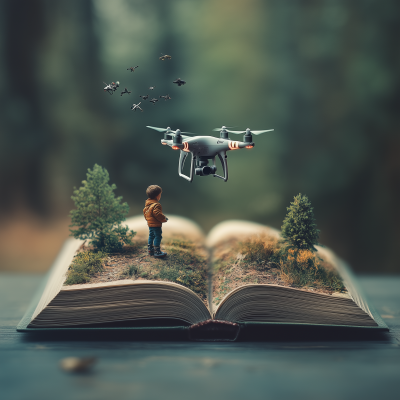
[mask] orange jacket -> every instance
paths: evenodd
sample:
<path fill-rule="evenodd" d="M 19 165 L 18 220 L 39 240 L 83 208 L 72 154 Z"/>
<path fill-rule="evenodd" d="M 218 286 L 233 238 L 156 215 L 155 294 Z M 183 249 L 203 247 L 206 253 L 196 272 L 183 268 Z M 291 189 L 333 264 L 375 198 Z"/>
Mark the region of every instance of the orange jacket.
<path fill-rule="evenodd" d="M 164 223 L 168 221 L 167 220 L 165 216 L 162 212 L 162 207 L 160 203 L 156 200 L 154 199 L 147 199 L 145 204 L 145 208 L 143 209 L 143 213 L 149 227 L 161 227 L 163 222 Z"/>

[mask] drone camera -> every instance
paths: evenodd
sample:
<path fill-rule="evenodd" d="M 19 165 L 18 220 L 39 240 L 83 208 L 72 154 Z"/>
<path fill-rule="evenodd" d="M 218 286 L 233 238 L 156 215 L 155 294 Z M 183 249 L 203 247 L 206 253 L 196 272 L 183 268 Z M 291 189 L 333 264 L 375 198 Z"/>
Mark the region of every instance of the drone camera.
<path fill-rule="evenodd" d="M 211 174 L 215 174 L 217 169 L 215 165 L 211 166 L 208 166 L 208 159 L 206 158 L 200 157 L 200 158 L 197 163 L 197 167 L 195 169 L 195 174 L 201 176 L 207 176 Z"/>
<path fill-rule="evenodd" d="M 211 174 L 215 174 L 217 169 L 215 166 L 203 166 L 205 167 L 201 167 L 195 168 L 195 174 L 201 176 L 207 176 Z"/>

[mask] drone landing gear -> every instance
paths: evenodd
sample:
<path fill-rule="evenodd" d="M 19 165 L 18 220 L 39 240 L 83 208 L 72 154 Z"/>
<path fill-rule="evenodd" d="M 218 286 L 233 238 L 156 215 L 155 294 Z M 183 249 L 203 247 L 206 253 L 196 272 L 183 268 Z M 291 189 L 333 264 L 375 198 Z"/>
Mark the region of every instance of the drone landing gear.
<path fill-rule="evenodd" d="M 213 176 L 224 180 L 226 182 L 228 179 L 228 174 L 227 157 L 226 152 L 221 152 L 217 154 L 219 158 L 220 159 L 223 170 L 224 176 L 221 176 L 217 174 L 213 174 Z M 214 165 L 215 167 L 215 156 L 213 159 Z"/>
<path fill-rule="evenodd" d="M 190 176 L 185 175 L 183 172 L 184 164 L 188 155 L 188 153 L 181 150 L 180 153 L 178 172 L 180 177 L 182 177 L 192 183 L 194 175 L 205 176 L 212 175 L 225 181 L 225 183 L 228 179 L 227 157 L 225 152 L 218 153 L 218 156 L 221 162 L 224 174 L 224 176 L 221 176 L 215 173 L 217 169 L 215 162 L 215 157 L 216 156 L 212 157 L 213 162 L 213 166 L 208 166 L 209 159 L 206 157 L 195 157 L 192 152 L 191 155 Z"/>
<path fill-rule="evenodd" d="M 190 176 L 185 176 L 187 175 L 183 174 L 183 169 L 185 161 L 188 155 L 188 153 L 181 150 L 180 152 L 179 165 L 178 170 L 179 176 L 191 182 L 193 181 L 194 161 L 194 157 L 192 152 L 191 154 L 191 161 L 190 172 Z"/>

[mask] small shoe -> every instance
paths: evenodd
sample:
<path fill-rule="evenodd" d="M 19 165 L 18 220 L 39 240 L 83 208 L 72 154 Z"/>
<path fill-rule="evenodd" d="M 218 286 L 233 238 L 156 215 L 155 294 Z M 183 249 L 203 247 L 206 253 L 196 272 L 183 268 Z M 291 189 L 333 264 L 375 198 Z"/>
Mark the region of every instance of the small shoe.
<path fill-rule="evenodd" d="M 148 245 L 148 254 L 152 256 L 153 254 L 154 256 L 154 247 L 152 245 Z"/>
<path fill-rule="evenodd" d="M 166 252 L 162 252 L 160 249 L 160 247 L 155 247 L 154 252 L 154 257 L 159 258 L 164 258 L 167 254 Z"/>

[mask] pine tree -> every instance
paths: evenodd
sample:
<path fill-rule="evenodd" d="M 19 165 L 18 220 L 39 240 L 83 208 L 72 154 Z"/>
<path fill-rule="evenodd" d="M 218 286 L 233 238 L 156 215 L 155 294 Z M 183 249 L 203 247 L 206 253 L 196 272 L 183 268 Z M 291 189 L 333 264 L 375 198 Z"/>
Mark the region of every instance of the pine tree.
<path fill-rule="evenodd" d="M 313 208 L 306 195 L 302 196 L 301 193 L 293 198 L 295 199 L 287 209 L 288 212 L 283 222 L 281 234 L 284 242 L 290 247 L 303 250 L 308 250 L 315 252 L 316 250 L 314 246 L 318 244 L 319 231 L 316 226 L 313 210 Z"/>
<path fill-rule="evenodd" d="M 128 226 L 123 227 L 121 223 L 125 218 L 129 211 L 129 207 L 127 203 L 121 203 L 122 197 L 115 197 L 114 191 L 116 188 L 116 184 L 109 185 L 109 176 L 108 171 L 95 163 L 93 170 L 88 169 L 87 179 L 82 182 L 83 186 L 78 189 L 74 188 L 74 193 L 71 197 L 77 209 L 70 211 L 71 223 L 70 227 L 77 227 L 77 229 L 70 229 L 71 235 L 75 238 L 84 240 L 89 239 L 96 248 L 109 252 L 120 250 L 124 244 L 132 244 L 131 240 L 136 233 L 129 230 Z"/>

